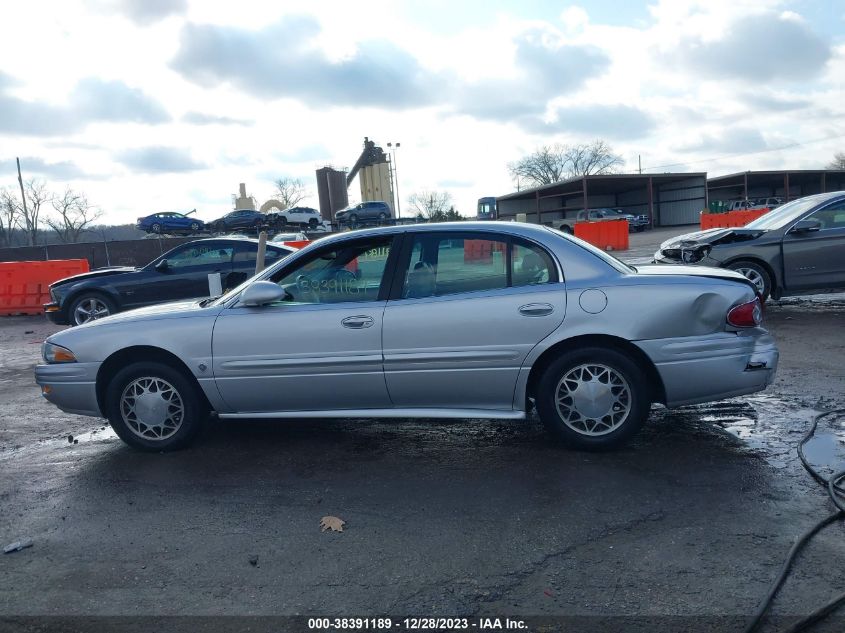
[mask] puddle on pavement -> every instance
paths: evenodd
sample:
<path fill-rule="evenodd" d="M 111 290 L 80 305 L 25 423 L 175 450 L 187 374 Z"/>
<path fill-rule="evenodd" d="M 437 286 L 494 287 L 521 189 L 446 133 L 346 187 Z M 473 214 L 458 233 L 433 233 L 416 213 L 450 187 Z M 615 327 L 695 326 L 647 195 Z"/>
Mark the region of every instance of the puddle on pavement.
<path fill-rule="evenodd" d="M 736 439 L 742 447 L 752 450 L 763 456 L 773 466 L 784 467 L 789 463 L 797 460 L 797 445 L 809 428 L 813 418 L 819 411 L 767 394 L 759 394 L 720 402 L 685 407 L 674 410 L 655 411 L 651 414 L 671 423 L 694 428 L 702 423 L 710 424 Z M 845 467 L 845 415 L 822 418 L 813 438 L 805 445 L 805 453 L 813 465 L 828 468 Z"/>

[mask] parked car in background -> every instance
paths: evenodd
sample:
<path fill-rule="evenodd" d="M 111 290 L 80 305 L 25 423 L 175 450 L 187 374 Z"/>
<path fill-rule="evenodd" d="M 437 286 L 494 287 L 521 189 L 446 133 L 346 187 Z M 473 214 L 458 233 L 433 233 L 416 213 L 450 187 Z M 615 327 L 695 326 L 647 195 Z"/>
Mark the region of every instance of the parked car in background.
<path fill-rule="evenodd" d="M 81 325 L 129 309 L 181 299 L 209 296 L 209 273 L 220 273 L 222 288 L 235 286 L 255 273 L 258 240 L 243 238 L 215 238 L 188 242 L 172 249 L 141 268 L 123 267 L 106 268 L 76 275 L 57 281 L 50 285 L 51 302 L 45 305 L 45 313 L 50 321 L 57 324 Z M 265 260 L 267 265 L 274 263 L 295 250 L 282 245 L 267 245 Z"/>
<path fill-rule="evenodd" d="M 247 229 L 258 230 L 271 225 L 273 217 L 254 210 L 244 209 L 233 211 L 209 223 L 211 230 L 218 233 L 233 230 L 243 230 Z"/>
<path fill-rule="evenodd" d="M 143 217 L 137 219 L 136 226 L 139 229 L 151 233 L 159 234 L 166 233 L 184 233 L 186 234 L 197 233 L 205 229 L 205 223 L 194 217 L 189 216 L 197 211 L 195 209 L 185 214 L 174 212 L 162 212 Z"/>
<path fill-rule="evenodd" d="M 354 226 L 361 222 L 372 223 L 375 221 L 383 221 L 392 217 L 390 206 L 386 202 L 380 201 L 366 201 L 350 207 L 335 214 L 335 220 L 340 224 L 344 224 Z"/>
<path fill-rule="evenodd" d="M 271 242 L 278 243 L 308 241 L 309 239 L 305 233 L 299 232 L 289 232 L 285 233 L 278 233 L 272 237 Z"/>
<path fill-rule="evenodd" d="M 213 409 L 221 419 L 360 417 L 486 418 L 524 420 L 534 406 L 552 435 L 575 449 L 604 449 L 624 443 L 644 424 L 654 401 L 674 407 L 760 391 L 773 381 L 779 356 L 775 343 L 761 326 L 762 308 L 752 283 L 736 272 L 702 267 L 628 266 L 587 243 L 546 227 L 521 223 L 488 221 L 385 227 L 328 236 L 291 255 L 214 301 L 189 301 L 141 309 L 54 334 L 46 340 L 35 376 L 45 398 L 67 412 L 108 418 L 116 433 L 131 446 L 148 451 L 169 451 L 189 444 Z"/>
<path fill-rule="evenodd" d="M 278 230 L 285 230 L 288 225 L 299 226 L 306 226 L 311 230 L 316 230 L 321 228 L 325 230 L 326 226 L 318 210 L 308 207 L 293 207 L 272 214 L 272 225 Z"/>
<path fill-rule="evenodd" d="M 785 200 L 780 197 L 765 197 L 753 199 L 751 209 L 761 209 L 763 208 L 774 209 L 784 204 Z"/>
<path fill-rule="evenodd" d="M 647 215 L 635 215 L 627 213 L 621 209 L 607 208 L 580 210 L 576 216 L 576 221 L 580 222 L 587 221 L 593 222 L 597 221 L 620 220 L 627 220 L 629 231 L 634 231 L 641 232 L 651 224 Z"/>
<path fill-rule="evenodd" d="M 694 264 L 702 266 L 717 266 L 740 272 L 753 282 L 763 298 L 832 290 L 845 289 L 845 191 L 808 196 L 785 204 L 740 228 L 718 228 L 681 235 L 664 242 L 654 256 L 655 263 Z"/>

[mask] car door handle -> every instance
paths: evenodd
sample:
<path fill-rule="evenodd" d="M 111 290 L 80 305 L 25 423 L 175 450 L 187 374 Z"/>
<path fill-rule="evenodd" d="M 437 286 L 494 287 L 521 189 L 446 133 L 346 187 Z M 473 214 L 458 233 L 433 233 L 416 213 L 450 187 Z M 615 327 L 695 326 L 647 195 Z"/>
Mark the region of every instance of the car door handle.
<path fill-rule="evenodd" d="M 519 307 L 519 312 L 524 316 L 534 317 L 545 316 L 553 313 L 554 309 L 552 305 L 544 303 L 533 303 L 531 304 L 526 304 Z"/>
<path fill-rule="evenodd" d="M 374 323 L 373 318 L 368 316 L 350 316 L 342 320 L 341 324 L 345 327 L 353 329 L 362 329 L 371 327 Z"/>

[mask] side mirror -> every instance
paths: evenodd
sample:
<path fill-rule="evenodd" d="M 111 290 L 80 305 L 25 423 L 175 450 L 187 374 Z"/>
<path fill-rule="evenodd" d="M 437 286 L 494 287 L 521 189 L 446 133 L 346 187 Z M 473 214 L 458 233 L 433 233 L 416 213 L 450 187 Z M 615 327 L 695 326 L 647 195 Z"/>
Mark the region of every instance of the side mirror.
<path fill-rule="evenodd" d="M 167 270 L 169 266 L 167 259 L 162 259 L 155 265 L 155 269 L 159 272 L 163 272 Z"/>
<path fill-rule="evenodd" d="M 240 302 L 243 305 L 256 307 L 276 302 L 281 301 L 285 298 L 286 293 L 278 284 L 267 281 L 257 281 L 246 288 L 241 295 Z"/>
<path fill-rule="evenodd" d="M 790 229 L 790 233 L 803 233 L 817 231 L 821 229 L 822 225 L 820 221 L 816 219 L 805 219 L 799 221 Z"/>

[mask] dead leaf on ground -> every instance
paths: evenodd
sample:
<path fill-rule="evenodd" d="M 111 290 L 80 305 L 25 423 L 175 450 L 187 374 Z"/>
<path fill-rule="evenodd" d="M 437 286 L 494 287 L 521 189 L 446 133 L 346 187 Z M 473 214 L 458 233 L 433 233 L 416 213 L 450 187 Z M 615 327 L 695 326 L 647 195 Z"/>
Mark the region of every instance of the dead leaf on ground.
<path fill-rule="evenodd" d="M 326 532 L 324 531 L 330 530 L 338 532 L 342 532 L 345 521 L 337 517 L 333 516 L 323 516 L 320 522 L 321 531 Z"/>

